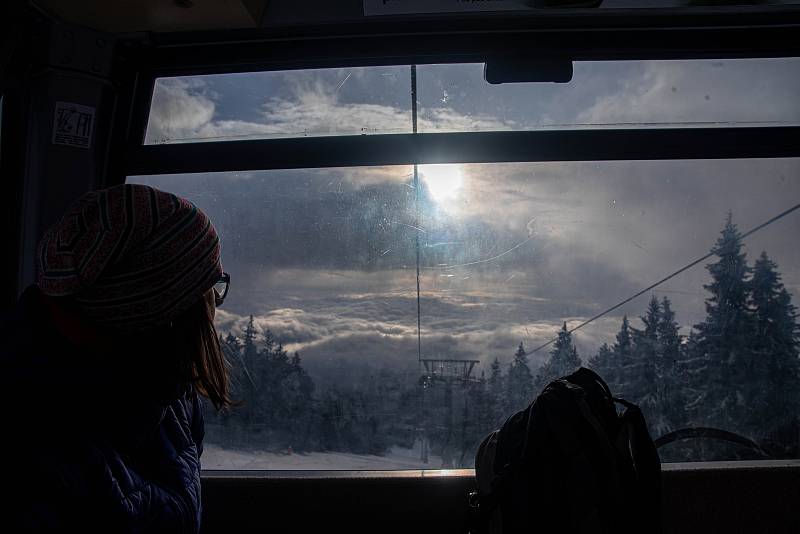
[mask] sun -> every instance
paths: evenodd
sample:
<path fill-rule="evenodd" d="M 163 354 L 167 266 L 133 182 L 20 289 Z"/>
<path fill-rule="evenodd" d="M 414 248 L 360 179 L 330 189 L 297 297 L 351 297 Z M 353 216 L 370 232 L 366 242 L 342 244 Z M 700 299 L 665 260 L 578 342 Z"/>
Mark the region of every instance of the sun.
<path fill-rule="evenodd" d="M 463 183 L 463 177 L 461 165 L 455 164 L 429 164 L 419 166 L 419 173 L 424 180 L 431 195 L 436 202 L 440 204 L 455 200 L 459 195 L 461 191 Z"/>

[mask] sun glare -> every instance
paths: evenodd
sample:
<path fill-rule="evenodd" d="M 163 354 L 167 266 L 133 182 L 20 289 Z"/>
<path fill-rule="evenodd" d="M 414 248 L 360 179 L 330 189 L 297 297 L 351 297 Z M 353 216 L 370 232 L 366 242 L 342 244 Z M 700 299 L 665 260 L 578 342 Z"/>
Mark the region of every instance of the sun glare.
<path fill-rule="evenodd" d="M 422 178 L 425 182 L 434 200 L 440 204 L 457 198 L 461 190 L 463 182 L 463 178 L 461 166 L 457 164 L 431 164 L 429 165 L 419 165 L 419 172 Z"/>

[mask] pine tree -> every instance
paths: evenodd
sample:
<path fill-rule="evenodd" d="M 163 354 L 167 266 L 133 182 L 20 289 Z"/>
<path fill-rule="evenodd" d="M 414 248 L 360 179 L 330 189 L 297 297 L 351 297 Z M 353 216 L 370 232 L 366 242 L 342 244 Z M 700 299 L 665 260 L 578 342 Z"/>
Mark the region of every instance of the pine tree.
<path fill-rule="evenodd" d="M 230 332 L 223 338 L 220 334 L 220 347 L 226 360 L 230 366 L 231 397 L 235 399 L 242 399 L 246 393 L 246 385 L 249 378 L 247 374 L 247 370 L 242 361 L 243 351 L 243 346 L 241 341 Z"/>
<path fill-rule="evenodd" d="M 243 410 L 247 410 L 247 405 L 243 404 L 231 410 L 224 410 L 218 411 L 210 409 L 204 411 L 208 423 L 212 423 L 207 428 L 209 440 L 215 443 L 222 445 L 235 441 L 245 429 L 243 422 Z M 242 401 L 244 397 L 246 378 L 241 361 L 242 344 L 240 340 L 230 332 L 224 337 L 219 335 L 220 348 L 229 367 L 230 384 L 229 395 L 234 401 Z M 223 425 L 226 429 L 218 434 L 213 423 Z"/>
<path fill-rule="evenodd" d="M 313 395 L 315 388 L 314 382 L 302 366 L 302 361 L 299 353 L 295 352 L 288 364 L 289 370 L 281 385 L 287 408 L 284 424 L 288 434 L 288 444 L 296 450 L 306 450 L 310 444 L 311 426 L 313 418 L 312 407 Z"/>
<path fill-rule="evenodd" d="M 747 370 L 751 386 L 746 393 L 746 401 L 752 410 L 749 426 L 758 438 L 779 433 L 785 428 L 797 428 L 797 419 L 800 406 L 800 366 L 798 347 L 798 329 L 795 319 L 797 310 L 782 282 L 775 263 L 770 260 L 765 251 L 755 262 L 751 283 L 750 302 L 755 318 L 755 334 L 751 347 L 752 361 Z M 794 437 L 793 443 L 772 443 L 777 453 L 783 455 L 797 449 L 797 431 L 788 433 Z"/>
<path fill-rule="evenodd" d="M 658 363 L 662 350 L 659 335 L 659 327 L 662 316 L 661 305 L 654 294 L 648 305 L 645 315 L 640 318 L 645 327 L 640 330 L 631 328 L 633 344 L 631 358 L 623 372 L 628 379 L 628 399 L 638 404 L 643 411 L 648 422 L 652 428 L 661 424 L 661 414 L 659 413 L 658 388 L 660 381 L 657 373 Z"/>
<path fill-rule="evenodd" d="M 250 315 L 244 334 L 243 345 L 243 352 L 246 359 L 251 359 L 256 355 L 257 351 L 256 343 L 257 331 L 254 324 L 254 319 L 253 315 Z"/>
<path fill-rule="evenodd" d="M 242 348 L 242 344 L 240 340 L 230 332 L 223 339 L 220 334 L 220 342 L 223 349 L 226 348 L 233 352 L 237 354 L 241 354 Z"/>
<path fill-rule="evenodd" d="M 533 377 L 530 370 L 526 353 L 522 342 L 521 341 L 510 365 L 507 380 L 510 404 L 510 412 L 521 410 L 531 402 L 533 394 L 534 386 Z"/>
<path fill-rule="evenodd" d="M 253 402 L 255 398 L 255 385 L 250 367 L 245 360 L 245 346 L 241 339 L 229 332 L 220 342 L 220 348 L 230 366 L 231 388 L 231 398 L 241 401 L 242 404 L 232 411 L 227 413 L 223 420 L 225 424 L 237 426 L 237 430 L 234 435 L 245 432 L 252 419 Z"/>
<path fill-rule="evenodd" d="M 714 249 L 720 260 L 706 266 L 712 278 L 711 283 L 703 286 L 710 294 L 706 301 L 707 319 L 695 326 L 696 334 L 693 340 L 692 350 L 702 365 L 702 371 L 694 376 L 703 382 L 693 386 L 702 393 L 698 407 L 705 424 L 732 431 L 747 432 L 740 425 L 747 419 L 745 394 L 750 378 L 746 373 L 751 364 L 749 350 L 754 333 L 753 317 L 748 308 L 748 276 L 751 270 L 746 264 L 746 255 L 742 250 L 742 239 L 730 213 Z"/>
<path fill-rule="evenodd" d="M 572 337 L 565 322 L 558 336 L 550 353 L 550 359 L 541 367 L 537 376 L 536 385 L 537 391 L 541 391 L 549 382 L 555 379 L 566 375 L 578 369 L 581 365 L 581 361 L 577 353 L 577 349 L 572 343 Z"/>
<path fill-rule="evenodd" d="M 660 350 L 657 358 L 656 371 L 659 381 L 657 388 L 659 411 L 663 419 L 663 428 L 655 428 L 658 435 L 683 427 L 686 423 L 684 414 L 685 398 L 684 388 L 685 382 L 680 371 L 684 352 L 682 349 L 679 325 L 675 320 L 675 314 L 671 307 L 671 302 L 667 297 L 663 297 L 661 304 L 661 316 L 657 327 Z"/>
<path fill-rule="evenodd" d="M 504 390 L 504 378 L 502 375 L 501 364 L 496 357 L 490 367 L 491 372 L 488 381 L 487 401 L 491 407 L 490 414 L 492 422 L 492 426 L 498 426 L 503 422 L 504 418 L 507 414 L 507 405 L 506 396 Z"/>
<path fill-rule="evenodd" d="M 630 383 L 636 380 L 635 374 L 631 377 L 633 362 L 633 346 L 632 333 L 627 316 L 623 316 L 623 321 L 619 331 L 616 336 L 616 343 L 612 346 L 613 362 L 613 366 L 616 370 L 615 375 L 609 385 L 613 393 L 618 396 L 629 398 L 631 390 L 634 386 Z"/>
<path fill-rule="evenodd" d="M 614 355 L 606 342 L 599 349 L 597 354 L 588 360 L 587 366 L 598 374 L 605 381 L 609 384 L 613 383 L 614 378 L 617 374 L 618 370 L 615 368 Z"/>
<path fill-rule="evenodd" d="M 257 362 L 258 348 L 256 344 L 257 331 L 254 324 L 254 317 L 250 314 L 244 333 L 244 337 L 241 346 L 241 356 L 240 360 L 242 368 L 242 374 L 245 380 L 242 381 L 242 395 L 244 402 L 242 413 L 245 425 L 249 429 L 255 424 L 258 417 L 259 405 L 258 398 L 259 380 L 260 374 L 256 368 Z"/>
<path fill-rule="evenodd" d="M 291 358 L 281 343 L 276 340 L 272 332 L 268 330 L 264 331 L 257 346 L 255 342 L 256 332 L 250 323 L 245 331 L 244 353 L 250 347 L 255 353 L 250 355 L 248 368 L 251 378 L 251 405 L 247 413 L 247 424 L 253 429 L 251 434 L 257 441 L 256 445 L 260 447 L 270 446 L 284 448 L 290 446 L 301 451 L 309 446 L 311 432 L 309 428 L 313 416 L 311 409 L 315 387 L 312 379 L 303 368 L 299 353 L 295 353 Z"/>
<path fill-rule="evenodd" d="M 485 371 L 482 370 L 478 383 L 472 388 L 471 395 L 466 399 L 471 405 L 470 412 L 475 414 L 476 424 L 478 433 L 483 434 L 493 429 L 493 407 L 490 401 L 488 393 L 488 383 L 485 375 Z"/>

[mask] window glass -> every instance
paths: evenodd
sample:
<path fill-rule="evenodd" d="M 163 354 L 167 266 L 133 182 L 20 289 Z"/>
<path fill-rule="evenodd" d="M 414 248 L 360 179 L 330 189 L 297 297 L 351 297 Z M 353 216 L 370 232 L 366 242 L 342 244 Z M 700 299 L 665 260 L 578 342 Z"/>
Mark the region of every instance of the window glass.
<path fill-rule="evenodd" d="M 542 129 L 571 127 L 588 128 L 606 127 L 621 128 L 635 127 L 776 125 L 800 123 L 800 101 L 794 96 L 800 93 L 800 58 L 766 59 L 582 62 L 573 62 L 573 79 L 568 83 L 518 83 L 495 85 L 486 83 L 483 78 L 483 64 L 437 65 L 418 66 L 418 88 L 421 132 L 439 132 Z"/>
<path fill-rule="evenodd" d="M 162 78 L 156 80 L 146 135 L 145 144 L 174 143 L 244 139 L 387 133 L 411 133 L 410 71 L 408 67 L 355 67 L 344 69 L 323 69 L 265 72 Z"/>
<path fill-rule="evenodd" d="M 800 116 L 800 58 L 719 60 L 574 62 L 574 76 L 570 83 L 522 83 L 490 85 L 483 78 L 483 64 L 418 65 L 417 96 L 419 109 L 418 132 L 451 132 L 550 129 L 557 128 L 798 125 Z M 404 133 L 412 133 L 410 66 L 395 66 L 261 72 L 157 79 L 155 86 L 145 144 L 317 136 Z"/>
<path fill-rule="evenodd" d="M 413 469 L 471 466 L 478 442 L 513 411 L 523 408 L 548 381 L 582 363 L 599 371 L 618 395 L 642 406 L 654 438 L 685 427 L 709 426 L 746 436 L 772 457 L 800 458 L 800 402 L 796 305 L 800 288 L 800 211 L 795 211 L 745 239 L 740 235 L 797 203 L 800 198 L 800 159 L 658 161 L 532 163 L 419 166 L 420 189 L 415 191 L 412 166 L 129 177 L 129 181 L 150 184 L 189 198 L 209 214 L 221 235 L 224 269 L 232 275 L 230 292 L 215 320 L 234 373 L 234 395 L 246 404 L 220 416 L 208 406 L 204 469 Z M 660 450 L 663 461 L 682 461 L 761 458 L 763 453 L 707 438 L 673 442 Z M 555 343 L 530 352 L 551 339 L 714 249 L 720 253 Z M 417 252 L 420 294 L 417 301 Z"/>

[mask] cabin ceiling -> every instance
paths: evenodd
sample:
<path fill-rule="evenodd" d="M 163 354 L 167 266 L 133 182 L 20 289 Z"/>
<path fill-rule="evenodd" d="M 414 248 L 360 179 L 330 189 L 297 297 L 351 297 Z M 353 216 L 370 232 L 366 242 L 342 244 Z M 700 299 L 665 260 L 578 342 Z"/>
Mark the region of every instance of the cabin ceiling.
<path fill-rule="evenodd" d="M 154 32 L 172 32 L 243 29 L 270 26 L 334 23 L 362 19 L 364 15 L 364 0 L 68 0 L 30 0 L 34 5 L 63 22 L 84 26 L 100 31 L 111 33 Z"/>
<path fill-rule="evenodd" d="M 260 27 L 269 0 L 74 0 L 67 2 L 60 0 L 35 0 L 36 5 L 64 22 L 89 27 L 96 30 L 112 33 L 124 33 L 144 31 L 162 32 L 250 28 Z"/>
<path fill-rule="evenodd" d="M 800 0 L 499 0 L 491 3 L 477 2 L 473 3 L 456 0 L 368 0 L 68 0 L 27 0 L 32 4 L 60 21 L 110 33 L 154 32 L 158 33 L 259 28 L 287 26 L 303 26 L 361 21 L 374 15 L 391 18 L 439 13 L 505 11 L 511 9 L 527 11 L 558 11 L 560 7 L 563 12 L 605 12 L 623 9 L 646 12 L 651 8 L 683 9 L 701 6 L 707 8 L 723 7 L 723 11 L 739 10 L 749 4 L 760 4 L 768 9 L 783 6 L 788 8 L 800 6 Z"/>

